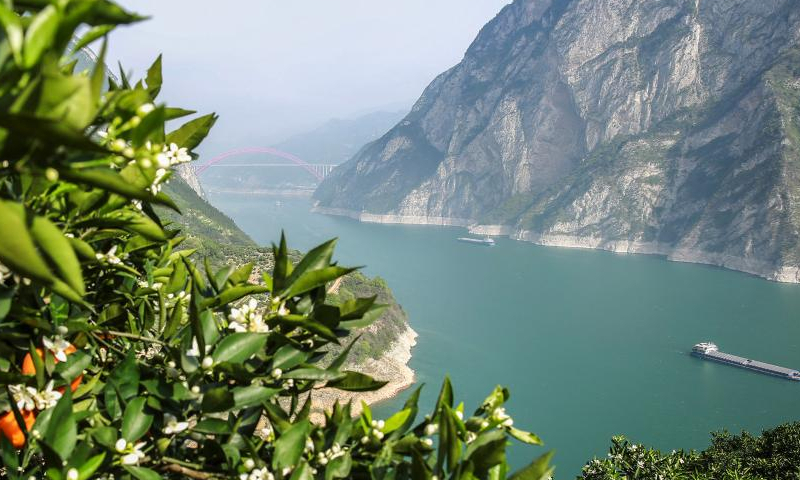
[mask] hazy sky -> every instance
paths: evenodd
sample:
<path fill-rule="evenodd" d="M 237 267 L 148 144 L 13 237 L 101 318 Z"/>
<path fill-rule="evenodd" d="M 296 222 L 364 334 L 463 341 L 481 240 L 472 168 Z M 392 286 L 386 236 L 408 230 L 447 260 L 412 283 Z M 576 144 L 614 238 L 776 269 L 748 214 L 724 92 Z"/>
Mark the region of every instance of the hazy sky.
<path fill-rule="evenodd" d="M 135 0 L 121 0 L 122 5 L 138 13 L 154 17 L 148 21 L 118 30 L 111 36 L 110 64 L 120 59 L 127 70 L 139 78 L 159 52 L 164 54 L 165 89 L 161 96 L 171 104 L 207 112 L 216 111 L 222 116 L 204 149 L 208 154 L 239 146 L 275 143 L 290 134 L 313 127 L 332 117 L 347 117 L 372 110 L 408 108 L 435 76 L 458 62 L 481 27 L 496 15 L 508 0 Z"/>

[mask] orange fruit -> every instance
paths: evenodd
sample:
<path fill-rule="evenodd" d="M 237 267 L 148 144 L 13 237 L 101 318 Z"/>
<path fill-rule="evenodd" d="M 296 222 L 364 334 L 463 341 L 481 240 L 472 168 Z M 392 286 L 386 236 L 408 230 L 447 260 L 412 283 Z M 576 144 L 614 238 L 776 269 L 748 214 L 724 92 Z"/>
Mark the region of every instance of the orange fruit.
<path fill-rule="evenodd" d="M 25 444 L 25 436 L 16 419 L 13 412 L 10 411 L 0 416 L 0 433 L 7 438 L 16 449 L 21 449 Z M 36 416 L 33 411 L 26 410 L 22 410 L 21 413 L 25 424 L 26 430 L 30 431 L 35 422 Z"/>
<path fill-rule="evenodd" d="M 22 367 L 22 373 L 25 375 L 35 375 L 36 371 L 34 363 L 30 353 L 27 353 L 23 360 Z M 77 376 L 71 384 L 71 390 L 74 392 L 80 384 L 82 380 L 82 375 Z M 64 351 L 68 356 L 77 350 L 73 345 L 69 345 Z M 39 357 L 43 359 L 43 350 L 37 347 L 36 351 Z M 63 393 L 64 388 L 62 387 L 57 390 Z M 54 363 L 59 363 L 59 360 L 54 358 Z"/>

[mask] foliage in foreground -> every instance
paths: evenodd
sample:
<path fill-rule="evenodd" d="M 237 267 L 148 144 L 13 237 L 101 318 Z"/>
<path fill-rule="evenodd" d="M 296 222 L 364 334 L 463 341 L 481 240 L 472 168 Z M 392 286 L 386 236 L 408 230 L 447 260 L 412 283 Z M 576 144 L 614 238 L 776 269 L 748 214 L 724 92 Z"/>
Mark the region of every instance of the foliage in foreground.
<path fill-rule="evenodd" d="M 800 478 L 800 422 L 785 424 L 765 431 L 757 437 L 745 432 L 740 435 L 732 435 L 725 431 L 713 434 L 711 446 L 702 452 L 674 451 L 668 454 L 639 444 L 632 443 L 623 437 L 614 437 L 607 458 L 591 460 L 583 469 L 582 480 L 613 480 L 617 479 L 646 480 L 793 480 Z"/>
<path fill-rule="evenodd" d="M 310 392 L 321 387 L 360 391 L 378 388 L 384 383 L 343 367 L 351 343 L 325 369 L 317 361 L 352 330 L 371 324 L 384 308 L 372 298 L 356 298 L 334 305 L 326 300 L 326 284 L 352 271 L 332 262 L 334 242 L 327 242 L 293 263 L 285 241 L 273 247 L 274 267 L 257 283 L 250 283 L 252 264 L 217 269 L 195 263 L 192 250 L 176 250 L 183 238 L 163 224 L 152 206 L 177 207 L 162 190 L 176 165 L 187 161 L 214 123 L 215 115 L 201 116 L 166 134 L 165 122 L 195 113 L 156 103 L 162 80 L 160 57 L 141 82 L 131 83 L 122 71 L 119 82 L 105 80 L 102 51 L 94 71 L 74 73 L 68 49 L 78 27 L 89 27 L 75 49 L 105 37 L 115 26 L 140 20 L 108 0 L 0 0 L 0 19 L 4 34 L 0 46 L 0 386 L 0 459 L 5 477 L 80 480 L 95 477 L 149 480 L 163 478 L 309 479 L 314 478 L 507 478 L 505 451 L 511 437 L 533 444 L 541 443 L 535 435 L 516 429 L 503 407 L 509 392 L 498 386 L 470 416 L 456 400 L 446 379 L 433 412 L 418 420 L 417 390 L 401 410 L 385 420 L 372 418 L 369 408 L 352 418 L 348 404 L 334 408 L 323 427 L 309 422 Z M 548 454 L 510 477 L 535 480 L 549 477 Z"/>

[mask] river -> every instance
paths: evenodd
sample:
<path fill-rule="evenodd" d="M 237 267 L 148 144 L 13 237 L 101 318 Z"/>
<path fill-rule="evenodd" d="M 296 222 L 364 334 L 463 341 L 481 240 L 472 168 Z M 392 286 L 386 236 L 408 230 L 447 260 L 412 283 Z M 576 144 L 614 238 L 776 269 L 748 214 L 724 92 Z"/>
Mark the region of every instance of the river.
<path fill-rule="evenodd" d="M 340 237 L 336 257 L 343 265 L 365 265 L 365 273 L 385 277 L 419 335 L 410 365 L 425 386 L 422 401 L 431 406 L 445 373 L 452 377 L 456 395 L 471 411 L 497 383 L 512 390 L 508 409 L 518 427 L 534 431 L 545 441 L 547 449 L 555 449 L 556 478 L 572 479 L 592 456 L 605 456 L 612 435 L 623 434 L 635 441 L 666 450 L 707 447 L 711 430 L 758 431 L 787 421 L 799 420 L 800 384 L 698 359 L 688 354 L 693 344 L 707 339 L 716 342 L 724 351 L 789 367 L 800 368 L 800 288 L 714 267 L 669 262 L 659 257 L 545 247 L 500 238 L 495 248 L 456 242 L 464 228 L 365 224 L 349 219 L 310 213 L 311 199 L 239 195 L 213 195 L 210 200 L 258 242 L 265 245 L 277 240 L 283 227 L 291 247 L 306 250 L 331 237 Z M 517 467 L 545 451 L 542 447 L 512 446 L 510 462 Z M 383 416 L 400 407 L 408 392 L 376 408 Z"/>

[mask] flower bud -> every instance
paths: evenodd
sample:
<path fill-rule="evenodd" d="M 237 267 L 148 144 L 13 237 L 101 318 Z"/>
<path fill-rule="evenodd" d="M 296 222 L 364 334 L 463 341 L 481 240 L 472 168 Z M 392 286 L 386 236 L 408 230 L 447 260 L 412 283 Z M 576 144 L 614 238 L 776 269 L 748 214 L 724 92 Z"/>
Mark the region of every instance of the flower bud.
<path fill-rule="evenodd" d="M 123 438 L 121 438 L 117 440 L 115 444 L 115 448 L 117 452 L 121 453 L 125 451 L 127 447 L 127 441 Z"/>
<path fill-rule="evenodd" d="M 58 171 L 51 167 L 47 168 L 45 172 L 45 176 L 48 180 L 52 182 L 56 182 L 59 178 L 59 173 Z"/>

